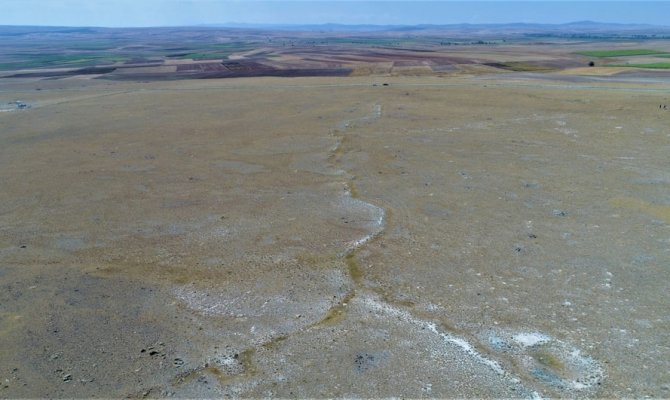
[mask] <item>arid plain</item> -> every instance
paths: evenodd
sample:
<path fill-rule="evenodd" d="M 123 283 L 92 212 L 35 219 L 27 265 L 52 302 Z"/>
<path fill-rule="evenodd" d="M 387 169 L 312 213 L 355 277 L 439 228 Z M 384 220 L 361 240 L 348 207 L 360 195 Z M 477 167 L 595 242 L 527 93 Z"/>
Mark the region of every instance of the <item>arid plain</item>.
<path fill-rule="evenodd" d="M 451 62 L 449 69 L 412 61 L 405 69 L 359 59 L 345 76 L 154 80 L 120 79 L 94 75 L 0 77 L 0 192 L 0 397 L 670 397 L 670 322 L 668 312 L 670 249 L 670 109 L 670 77 L 661 71 L 583 66 L 584 60 L 564 47 L 526 44 L 466 47 L 457 50 L 483 62 Z M 523 70 L 501 70 L 490 62 L 514 63 Z M 534 61 L 549 68 L 527 71 Z M 667 42 L 645 45 L 668 50 Z"/>

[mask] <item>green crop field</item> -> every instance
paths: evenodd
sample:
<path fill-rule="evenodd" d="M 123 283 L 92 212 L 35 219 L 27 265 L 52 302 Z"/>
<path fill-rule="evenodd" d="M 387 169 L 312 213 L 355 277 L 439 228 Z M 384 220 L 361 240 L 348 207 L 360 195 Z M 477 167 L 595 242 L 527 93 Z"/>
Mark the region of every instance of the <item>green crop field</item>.
<path fill-rule="evenodd" d="M 16 60 L 11 60 L 4 62 L 0 62 L 0 70 L 9 70 L 35 68 L 56 67 L 80 67 L 97 65 L 102 64 L 109 64 L 127 60 L 127 57 L 112 55 L 72 55 L 50 54 L 35 54 L 28 56 L 24 56 Z"/>
<path fill-rule="evenodd" d="M 228 57 L 222 54 L 206 53 L 187 53 L 189 54 L 182 55 L 177 58 L 183 59 L 202 60 L 206 60 L 221 59 L 226 57 Z"/>
<path fill-rule="evenodd" d="M 576 54 L 587 56 L 604 58 L 605 57 L 621 57 L 630 56 L 653 55 L 666 55 L 670 56 L 667 52 L 663 51 L 648 49 L 621 49 L 619 50 L 594 50 L 577 52 Z"/>

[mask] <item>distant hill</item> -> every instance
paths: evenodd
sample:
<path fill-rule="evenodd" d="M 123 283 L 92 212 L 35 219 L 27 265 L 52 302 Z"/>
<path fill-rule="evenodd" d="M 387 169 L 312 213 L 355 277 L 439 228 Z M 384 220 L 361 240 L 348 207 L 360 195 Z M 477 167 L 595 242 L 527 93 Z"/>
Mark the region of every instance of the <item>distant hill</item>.
<path fill-rule="evenodd" d="M 330 23 L 326 24 L 284 25 L 229 23 L 213 25 L 205 25 L 203 27 L 281 30 L 302 31 L 363 32 L 386 31 L 421 31 L 444 30 L 463 30 L 472 31 L 493 30 L 500 31 L 521 30 L 541 32 L 565 32 L 576 33 L 609 32 L 613 33 L 622 32 L 659 32 L 670 33 L 670 26 L 661 26 L 642 24 L 627 24 L 605 23 L 593 21 L 576 21 L 562 24 L 548 24 L 526 23 L 521 22 L 500 24 L 471 24 L 467 23 L 438 25 L 432 24 L 406 25 L 351 25 Z"/>
<path fill-rule="evenodd" d="M 331 23 L 325 24 L 311 24 L 301 25 L 228 23 L 211 25 L 134 28 L 72 27 L 24 26 L 0 26 L 0 36 L 17 36 L 41 34 L 73 34 L 78 35 L 127 32 L 136 32 L 150 30 L 157 31 L 192 31 L 232 30 L 245 31 L 278 31 L 316 33 L 336 33 L 340 34 L 355 33 L 404 34 L 411 33 L 416 35 L 441 33 L 456 36 L 481 37 L 494 35 L 499 36 L 537 36 L 578 37 L 582 35 L 598 37 L 659 37 L 670 38 L 670 26 L 660 26 L 640 24 L 626 24 L 604 23 L 592 21 L 577 21 L 563 24 L 511 23 L 499 24 L 457 24 L 435 25 L 351 25 Z"/>

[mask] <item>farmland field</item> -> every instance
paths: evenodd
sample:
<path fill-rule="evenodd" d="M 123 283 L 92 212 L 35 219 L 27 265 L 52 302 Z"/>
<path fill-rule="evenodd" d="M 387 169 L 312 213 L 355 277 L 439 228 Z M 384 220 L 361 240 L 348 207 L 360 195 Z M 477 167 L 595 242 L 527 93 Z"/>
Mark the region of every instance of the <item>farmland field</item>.
<path fill-rule="evenodd" d="M 663 51 L 654 50 L 646 49 L 619 49 L 617 50 L 596 50 L 582 51 L 578 52 L 578 54 L 595 57 L 625 57 L 630 56 L 653 55 L 659 55 L 668 56 L 667 52 Z"/>

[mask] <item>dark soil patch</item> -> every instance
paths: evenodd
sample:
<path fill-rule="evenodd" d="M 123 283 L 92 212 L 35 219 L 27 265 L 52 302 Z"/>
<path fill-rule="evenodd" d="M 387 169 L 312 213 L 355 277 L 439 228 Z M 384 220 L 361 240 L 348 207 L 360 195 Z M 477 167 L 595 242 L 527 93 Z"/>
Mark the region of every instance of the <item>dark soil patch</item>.
<path fill-rule="evenodd" d="M 510 62 L 500 63 L 494 62 L 492 63 L 485 63 L 484 65 L 506 70 L 510 71 L 521 72 L 528 72 L 547 71 L 553 69 L 552 67 L 544 66 L 539 64 L 522 62 Z"/>
<path fill-rule="evenodd" d="M 210 66 L 198 69 L 183 69 L 175 73 L 141 73 L 141 72 L 129 74 L 108 74 L 99 78 L 117 80 L 131 80 L 154 81 L 188 79 L 212 79 L 233 78 L 270 76 L 275 77 L 305 77 L 328 76 L 348 76 L 353 70 L 349 68 L 332 68 L 278 69 L 266 66 L 263 68 L 241 68 L 237 70 L 231 70 L 220 64 L 216 67 Z"/>

